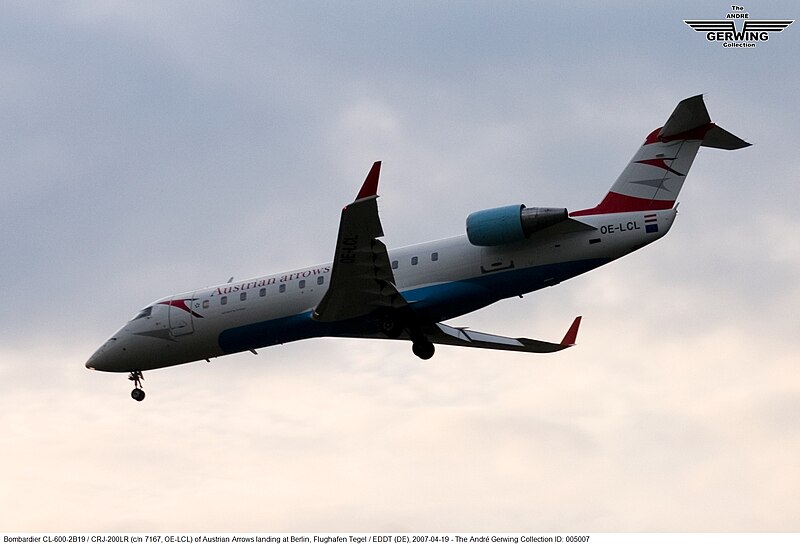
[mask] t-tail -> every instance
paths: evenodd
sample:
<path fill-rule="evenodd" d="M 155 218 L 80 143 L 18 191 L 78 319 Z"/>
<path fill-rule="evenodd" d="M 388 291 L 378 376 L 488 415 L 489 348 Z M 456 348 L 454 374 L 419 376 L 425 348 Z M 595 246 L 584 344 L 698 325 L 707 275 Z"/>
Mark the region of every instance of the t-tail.
<path fill-rule="evenodd" d="M 752 145 L 711 122 L 701 94 L 680 102 L 663 127 L 655 130 L 649 134 L 642 145 L 601 202 L 593 208 L 572 212 L 570 216 L 579 216 L 668 209 L 673 207 L 700 146 L 731 150 L 739 149 Z"/>

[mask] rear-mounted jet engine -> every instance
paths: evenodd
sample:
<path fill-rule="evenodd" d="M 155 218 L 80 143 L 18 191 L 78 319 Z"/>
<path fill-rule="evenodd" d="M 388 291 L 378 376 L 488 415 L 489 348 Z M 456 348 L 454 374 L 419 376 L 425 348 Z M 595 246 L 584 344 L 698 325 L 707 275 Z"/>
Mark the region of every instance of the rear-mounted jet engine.
<path fill-rule="evenodd" d="M 520 204 L 478 211 L 471 214 L 467 217 L 466 224 L 467 235 L 470 243 L 476 246 L 496 246 L 525 240 L 534 233 L 554 225 L 568 218 L 567 208 L 546 208 L 536 207 L 528 208 L 524 205 Z"/>

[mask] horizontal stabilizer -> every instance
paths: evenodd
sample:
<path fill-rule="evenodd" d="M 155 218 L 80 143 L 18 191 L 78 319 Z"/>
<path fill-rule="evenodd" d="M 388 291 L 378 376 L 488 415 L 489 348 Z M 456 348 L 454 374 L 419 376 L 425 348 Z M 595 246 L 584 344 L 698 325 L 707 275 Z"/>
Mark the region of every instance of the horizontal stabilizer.
<path fill-rule="evenodd" d="M 701 144 L 702 146 L 726 150 L 736 150 L 750 146 L 751 144 L 734 135 L 718 126 L 715 125 L 706 133 Z"/>
<path fill-rule="evenodd" d="M 743 148 L 751 145 L 738 137 L 712 123 L 701 94 L 683 100 L 679 103 L 665 124 L 658 133 L 658 138 L 665 141 L 677 139 L 678 136 L 688 139 L 702 139 L 701 146 L 727 150 L 734 150 Z"/>

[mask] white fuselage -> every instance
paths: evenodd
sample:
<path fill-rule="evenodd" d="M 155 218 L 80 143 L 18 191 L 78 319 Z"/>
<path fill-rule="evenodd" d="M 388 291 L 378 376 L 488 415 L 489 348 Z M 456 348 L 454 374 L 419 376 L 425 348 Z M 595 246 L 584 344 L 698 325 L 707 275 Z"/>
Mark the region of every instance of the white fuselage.
<path fill-rule="evenodd" d="M 382 337 L 367 320 L 354 320 L 343 323 L 321 323 L 313 319 L 312 312 L 328 289 L 332 264 L 323 264 L 267 276 L 194 290 L 161 299 L 153 303 L 125 325 L 96 351 L 85 365 L 91 369 L 116 372 L 141 371 L 170 366 L 307 338 L 325 336 Z M 568 233 L 556 228 L 546 229 L 521 242 L 491 247 L 478 247 L 470 244 L 465 235 L 390 250 L 389 254 L 397 289 L 419 315 L 436 322 L 462 315 L 502 299 L 548 287 L 612 261 L 660 238 L 672 227 L 676 209 L 584 216 L 578 219 L 588 227 Z"/>

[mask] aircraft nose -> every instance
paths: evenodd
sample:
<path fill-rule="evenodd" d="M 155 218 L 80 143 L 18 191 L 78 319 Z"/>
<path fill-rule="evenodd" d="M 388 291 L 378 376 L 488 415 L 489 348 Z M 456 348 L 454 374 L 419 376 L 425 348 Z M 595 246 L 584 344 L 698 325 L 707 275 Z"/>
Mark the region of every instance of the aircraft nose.
<path fill-rule="evenodd" d="M 85 364 L 85 368 L 92 370 L 103 370 L 102 360 L 101 354 L 101 350 L 99 349 L 89 358 Z"/>
<path fill-rule="evenodd" d="M 85 368 L 93 370 L 111 370 L 111 366 L 108 355 L 109 348 L 116 342 L 116 338 L 114 337 L 105 342 L 100 348 L 95 351 L 85 364 Z"/>
<path fill-rule="evenodd" d="M 92 370 L 102 370 L 102 366 L 100 363 L 99 358 L 96 353 L 89 358 L 85 364 L 85 368 Z"/>

